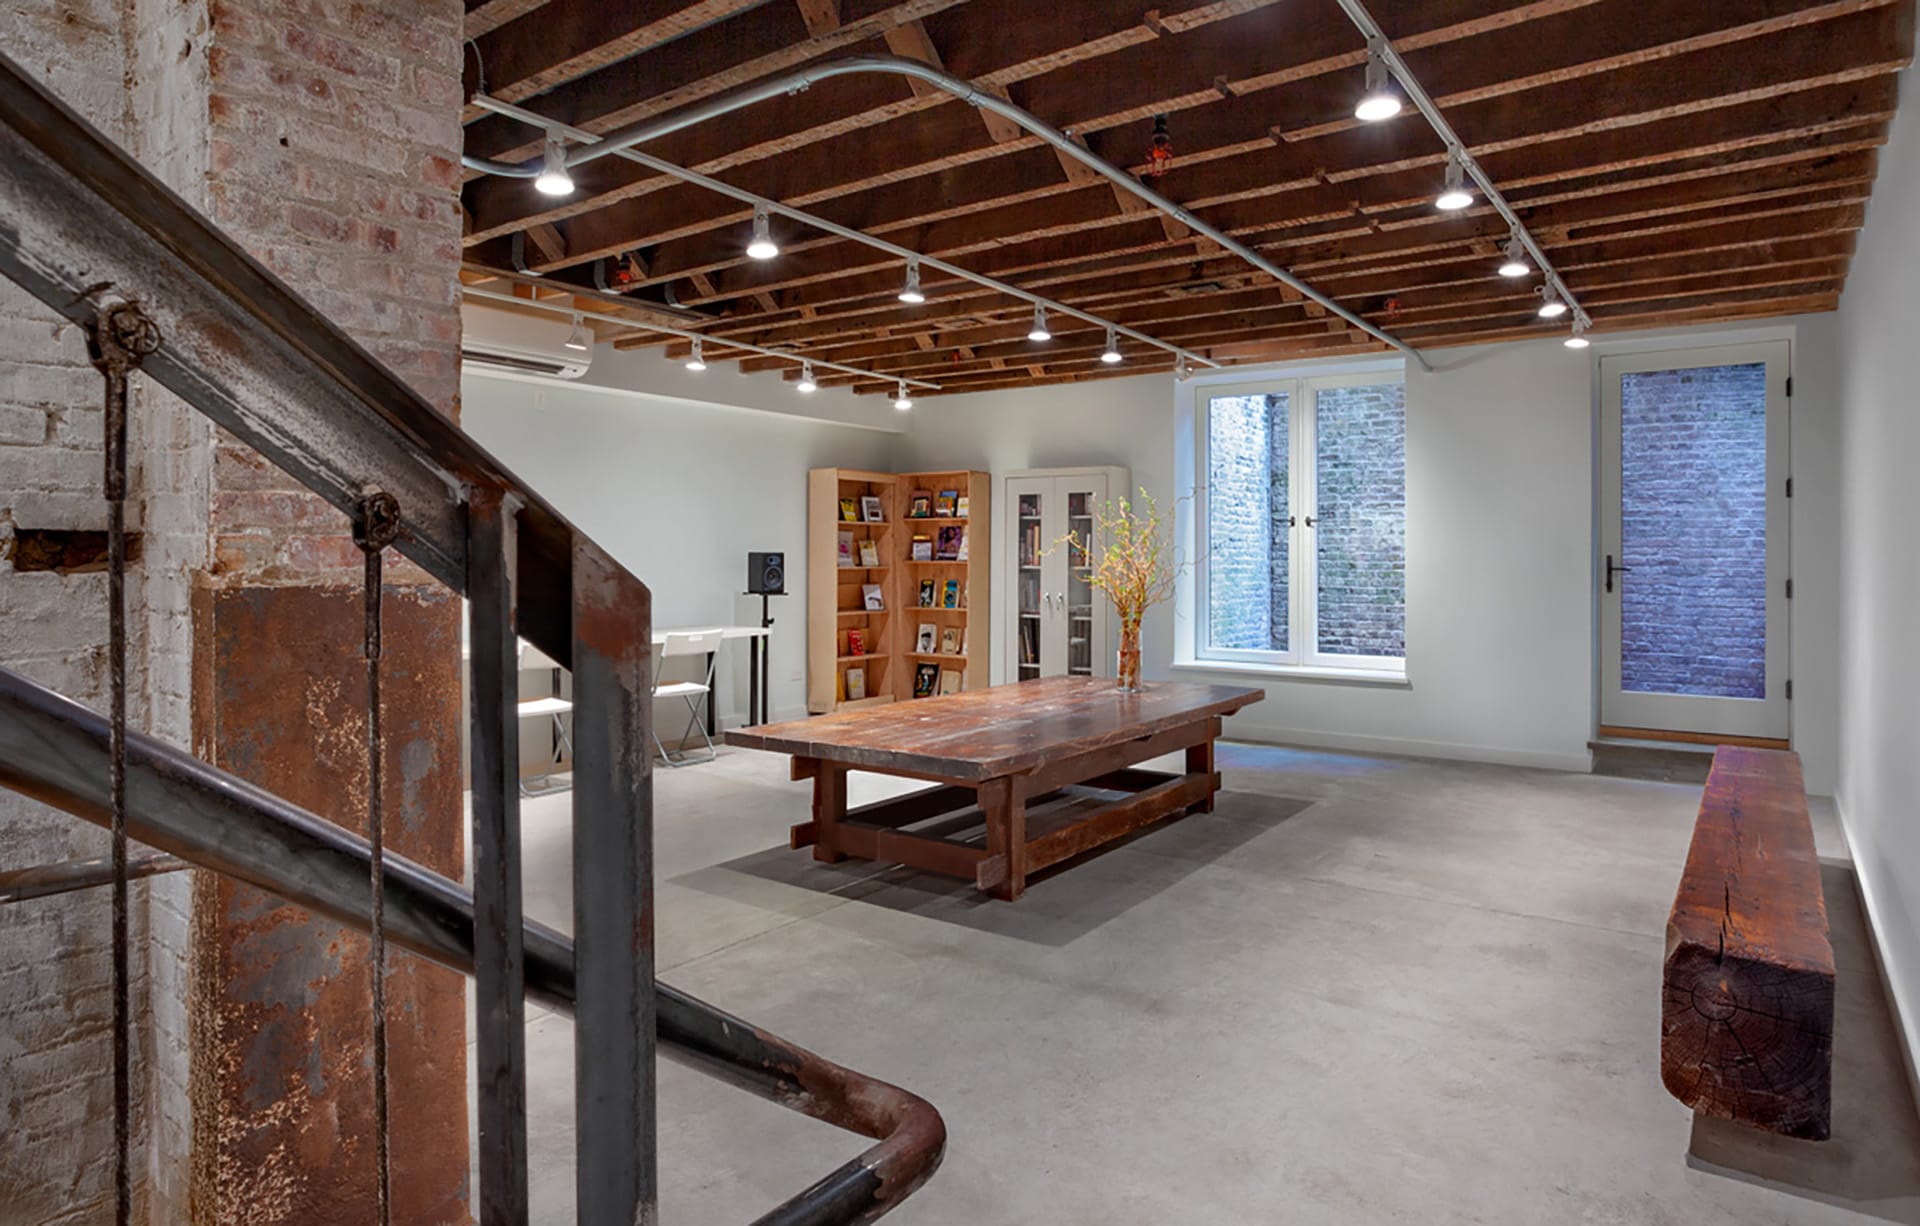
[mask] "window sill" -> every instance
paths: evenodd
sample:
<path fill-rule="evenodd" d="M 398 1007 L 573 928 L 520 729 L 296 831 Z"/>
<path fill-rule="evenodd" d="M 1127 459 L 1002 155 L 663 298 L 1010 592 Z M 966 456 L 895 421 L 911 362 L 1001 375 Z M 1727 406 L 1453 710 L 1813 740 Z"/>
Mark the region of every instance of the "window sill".
<path fill-rule="evenodd" d="M 1184 660 L 1169 665 L 1173 671 L 1251 675 L 1278 679 L 1408 688 L 1410 683 L 1404 670 L 1337 668 L 1321 666 L 1266 664 L 1237 661 Z"/>

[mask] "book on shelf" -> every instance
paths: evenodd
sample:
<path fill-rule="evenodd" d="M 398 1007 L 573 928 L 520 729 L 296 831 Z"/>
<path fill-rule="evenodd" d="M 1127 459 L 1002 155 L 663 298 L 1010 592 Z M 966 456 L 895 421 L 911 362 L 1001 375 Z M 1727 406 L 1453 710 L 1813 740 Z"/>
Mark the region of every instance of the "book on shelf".
<path fill-rule="evenodd" d="M 937 663 L 923 662 L 916 666 L 914 697 L 919 698 L 933 696 L 937 692 L 939 669 Z"/>
<path fill-rule="evenodd" d="M 851 522 L 857 520 L 856 505 L 856 498 L 849 496 L 844 496 L 839 499 L 839 514 L 842 521 Z"/>
<path fill-rule="evenodd" d="M 917 630 L 915 654 L 931 654 L 935 653 L 936 627 L 934 623 L 920 623 Z"/>
<path fill-rule="evenodd" d="M 942 607 L 948 609 L 955 609 L 963 607 L 960 601 L 960 586 L 958 580 L 950 579 L 945 582 Z"/>
<path fill-rule="evenodd" d="M 861 667 L 849 667 L 845 672 L 845 685 L 846 701 L 856 701 L 866 698 L 865 670 Z"/>
<path fill-rule="evenodd" d="M 954 516 L 958 518 L 969 518 L 969 495 L 962 494 L 957 497 Z"/>
<path fill-rule="evenodd" d="M 908 518 L 927 518 L 932 516 L 932 496 L 930 492 L 924 489 L 915 489 L 910 496 Z"/>
<path fill-rule="evenodd" d="M 1020 623 L 1020 664 L 1025 665 L 1038 665 L 1037 627 L 1034 622 L 1023 618 Z"/>
<path fill-rule="evenodd" d="M 936 580 L 930 577 L 920 579 L 919 585 L 918 602 L 920 607 L 935 608 L 936 600 Z"/>
<path fill-rule="evenodd" d="M 838 544 L 837 565 L 842 568 L 852 568 L 854 564 L 854 537 L 851 531 L 839 531 L 838 536 Z"/>
<path fill-rule="evenodd" d="M 934 544 L 931 537 L 917 533 L 911 540 L 910 549 L 910 561 L 933 561 Z"/>
<path fill-rule="evenodd" d="M 866 522 L 873 523 L 884 522 L 882 503 L 879 496 L 870 494 L 860 497 L 861 518 Z"/>
<path fill-rule="evenodd" d="M 962 555 L 965 539 L 965 527 L 958 525 L 944 525 L 938 529 L 937 539 L 934 555 L 937 560 L 958 560 Z"/>
<path fill-rule="evenodd" d="M 948 626 L 941 631 L 939 653 L 956 655 L 960 653 L 960 643 L 959 628 L 952 626 Z"/>
<path fill-rule="evenodd" d="M 881 611 L 885 609 L 882 587 L 878 584 L 868 583 L 862 585 L 864 609 L 875 611 Z"/>
<path fill-rule="evenodd" d="M 846 654 L 850 656 L 863 656 L 867 654 L 867 645 L 864 631 L 858 628 L 847 630 Z"/>
<path fill-rule="evenodd" d="M 864 568 L 878 568 L 881 564 L 877 544 L 871 538 L 858 541 L 859 565 Z"/>
<path fill-rule="evenodd" d="M 956 512 L 958 496 L 958 491 L 954 489 L 946 489 L 940 491 L 936 497 L 934 505 L 934 512 L 937 517 L 954 517 Z"/>
<path fill-rule="evenodd" d="M 941 669 L 939 680 L 939 693 L 943 695 L 961 693 L 963 677 L 962 673 L 956 669 Z"/>
<path fill-rule="evenodd" d="M 1022 526 L 1020 549 L 1020 564 L 1024 566 L 1039 566 L 1043 549 L 1041 539 L 1041 528 L 1039 522 L 1030 522 Z"/>

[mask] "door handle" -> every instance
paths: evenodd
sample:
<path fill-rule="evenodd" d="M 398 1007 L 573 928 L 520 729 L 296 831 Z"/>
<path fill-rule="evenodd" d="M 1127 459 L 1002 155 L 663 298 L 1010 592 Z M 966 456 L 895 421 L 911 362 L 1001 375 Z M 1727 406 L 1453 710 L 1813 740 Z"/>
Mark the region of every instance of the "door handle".
<path fill-rule="evenodd" d="M 1314 527 L 1316 523 L 1316 517 L 1312 515 L 1308 515 L 1304 517 L 1304 525 L 1310 528 Z"/>
<path fill-rule="evenodd" d="M 1609 554 L 1606 557 L 1606 575 L 1604 587 L 1606 592 L 1611 593 L 1614 589 L 1614 574 L 1619 573 L 1629 573 L 1633 568 L 1615 563 L 1613 555 Z"/>

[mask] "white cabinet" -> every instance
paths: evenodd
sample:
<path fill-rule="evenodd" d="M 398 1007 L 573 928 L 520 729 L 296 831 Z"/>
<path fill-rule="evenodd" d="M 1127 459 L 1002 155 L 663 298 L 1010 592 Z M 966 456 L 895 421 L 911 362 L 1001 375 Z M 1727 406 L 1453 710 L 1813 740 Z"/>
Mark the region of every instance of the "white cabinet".
<path fill-rule="evenodd" d="M 1088 547 L 1099 548 L 1099 514 L 1108 502 L 1128 495 L 1128 474 L 1126 469 L 1103 467 L 1023 471 L 1007 476 L 1004 503 L 1006 541 L 1001 555 L 1006 559 L 1004 608 L 1007 682 L 1057 675 L 1112 676 L 1115 665 L 1114 621 L 1111 603 L 1091 586 Z"/>

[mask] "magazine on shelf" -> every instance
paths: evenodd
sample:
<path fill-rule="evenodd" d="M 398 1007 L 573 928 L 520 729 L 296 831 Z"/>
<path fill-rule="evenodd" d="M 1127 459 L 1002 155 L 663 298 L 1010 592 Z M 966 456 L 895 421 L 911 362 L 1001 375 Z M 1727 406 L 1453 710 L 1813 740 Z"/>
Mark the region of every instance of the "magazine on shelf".
<path fill-rule="evenodd" d="M 916 666 L 914 693 L 915 698 L 931 696 L 936 694 L 940 669 L 936 663 L 922 662 Z"/>
<path fill-rule="evenodd" d="M 934 623 L 920 623 L 918 626 L 915 650 L 916 654 L 931 654 L 935 653 L 936 627 Z"/>
<path fill-rule="evenodd" d="M 864 539 L 858 542 L 860 566 L 864 568 L 876 568 L 881 566 L 877 543 L 870 539 Z"/>
<path fill-rule="evenodd" d="M 862 586 L 864 608 L 871 611 L 879 611 L 885 609 L 882 587 L 878 584 L 869 583 Z"/>
<path fill-rule="evenodd" d="M 932 538 L 924 535 L 915 535 L 912 539 L 910 549 L 910 559 L 914 561 L 933 561 L 934 544 Z"/>
<path fill-rule="evenodd" d="M 960 561 L 967 561 L 969 557 L 968 536 L 966 530 L 963 526 L 960 530 L 959 542 L 955 560 Z"/>
<path fill-rule="evenodd" d="M 866 697 L 865 675 L 863 667 L 849 667 L 845 673 L 845 688 L 847 701 L 857 701 Z"/>
<path fill-rule="evenodd" d="M 936 580 L 930 577 L 921 578 L 919 585 L 919 606 L 930 608 L 936 606 Z"/>
<path fill-rule="evenodd" d="M 939 693 L 943 695 L 961 693 L 963 676 L 958 669 L 941 669 L 939 683 Z"/>
<path fill-rule="evenodd" d="M 956 513 L 958 494 L 957 490 L 951 489 L 940 490 L 935 500 L 934 507 L 934 515 L 941 517 L 954 517 Z"/>
<path fill-rule="evenodd" d="M 959 628 L 951 626 L 942 629 L 940 637 L 940 654 L 946 654 L 957 655 L 961 653 Z"/>
<path fill-rule="evenodd" d="M 969 496 L 962 494 L 957 499 L 955 509 L 953 513 L 956 518 L 969 518 Z"/>
<path fill-rule="evenodd" d="M 865 635 L 863 630 L 856 628 L 847 631 L 847 655 L 857 657 L 867 655 Z"/>
<path fill-rule="evenodd" d="M 957 560 L 961 557 L 965 539 L 965 527 L 957 525 L 946 525 L 939 528 L 934 555 L 937 560 Z"/>
<path fill-rule="evenodd" d="M 959 651 L 961 655 L 969 655 L 968 641 L 969 641 L 968 631 L 966 627 L 962 627 Z"/>
<path fill-rule="evenodd" d="M 883 510 L 880 497 L 876 495 L 865 495 L 860 498 L 861 516 L 865 522 L 884 522 Z"/>
<path fill-rule="evenodd" d="M 918 489 L 911 492 L 908 515 L 909 518 L 929 518 L 932 514 L 932 495 L 928 490 Z"/>
<path fill-rule="evenodd" d="M 854 540 L 853 533 L 849 531 L 840 531 L 838 535 L 838 548 L 837 565 L 842 568 L 851 568 L 854 564 Z"/>
<path fill-rule="evenodd" d="M 841 520 L 850 522 L 856 520 L 856 498 L 849 496 L 839 498 L 839 511 Z"/>
<path fill-rule="evenodd" d="M 956 609 L 962 607 L 959 597 L 959 581 L 951 579 L 945 582 L 942 607 L 949 609 Z"/>

